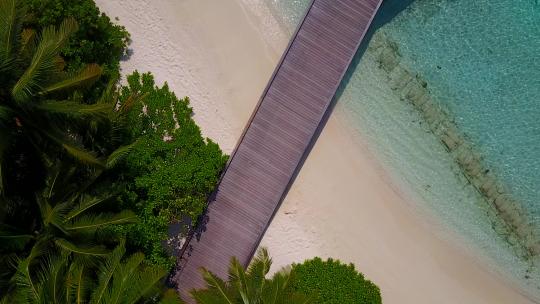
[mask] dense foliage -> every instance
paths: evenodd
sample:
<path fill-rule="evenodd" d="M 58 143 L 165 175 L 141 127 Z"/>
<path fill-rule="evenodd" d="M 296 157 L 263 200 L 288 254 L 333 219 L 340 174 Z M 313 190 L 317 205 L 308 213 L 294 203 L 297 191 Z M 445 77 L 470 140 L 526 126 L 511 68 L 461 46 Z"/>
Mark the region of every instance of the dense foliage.
<path fill-rule="evenodd" d="M 66 67 L 68 71 L 76 70 L 86 64 L 95 63 L 100 65 L 103 69 L 103 76 L 97 85 L 92 88 L 92 97 L 97 97 L 109 80 L 119 78 L 119 60 L 126 52 L 129 35 L 124 27 L 112 23 L 109 17 L 101 13 L 93 0 L 22 0 L 28 6 L 29 14 L 24 25 L 36 29 L 40 29 L 50 26 L 59 26 L 65 19 L 70 18 L 76 19 L 80 27 L 69 40 L 66 46 L 62 48 L 61 53 L 66 63 Z"/>
<path fill-rule="evenodd" d="M 263 248 L 259 251 L 257 256 L 253 259 L 247 271 L 243 267 L 236 258 L 233 258 L 229 267 L 229 281 L 225 282 L 215 275 L 207 270 L 203 268 L 203 277 L 208 286 L 207 289 L 197 290 L 192 291 L 192 295 L 198 304 L 220 304 L 224 303 L 237 304 L 263 303 L 284 304 L 295 304 L 300 303 L 304 304 L 317 303 L 303 293 L 297 292 L 289 288 L 291 282 L 293 277 L 291 273 L 284 269 L 276 273 L 269 279 L 266 278 L 271 266 L 272 262 L 268 254 L 267 250 Z"/>
<path fill-rule="evenodd" d="M 294 291 L 312 295 L 317 295 L 317 299 L 316 303 L 325 304 L 378 304 L 382 303 L 380 292 L 379 288 L 369 280 L 366 280 L 362 274 L 356 271 L 353 264 L 346 265 L 337 260 L 328 259 L 326 262 L 317 257 L 311 260 L 308 260 L 301 264 L 294 264 L 292 270 L 294 274 L 294 278 L 290 285 L 291 290 Z"/>
<path fill-rule="evenodd" d="M 134 303 L 148 296 L 154 296 L 161 291 L 151 291 L 166 273 L 165 269 L 142 266 L 143 254 L 136 253 L 126 258 L 125 264 L 119 263 L 125 252 L 111 249 L 123 242 L 122 235 L 107 228 L 136 221 L 136 214 L 110 204 L 113 193 L 94 193 L 93 184 L 107 168 L 111 168 L 129 152 L 130 146 L 110 150 L 101 144 L 114 142 L 108 139 L 96 139 L 96 135 L 110 135 L 125 111 L 114 111 L 114 102 L 103 99 L 93 104 L 87 104 L 77 90 L 92 83 L 102 72 L 98 65 L 82 66 L 74 72 L 66 72 L 60 52 L 79 25 L 74 19 L 66 19 L 57 27 L 48 25 L 39 32 L 22 27 L 26 9 L 16 0 L 0 0 L 0 118 L 0 302 L 5 303 L 82 303 L 91 288 L 98 287 L 100 294 L 92 298 L 97 304 L 116 298 L 123 303 Z"/>
<path fill-rule="evenodd" d="M 101 14 L 92 0 L 0 0 L 0 303 L 156 303 L 178 303 L 175 293 L 159 286 L 173 262 L 163 247 L 169 222 L 184 216 L 197 217 L 203 210 L 206 197 L 214 186 L 226 159 L 216 144 L 202 137 L 199 129 L 193 121 L 187 99 L 178 99 L 166 87 L 156 88 L 150 74 L 130 76 L 128 85 L 118 92 L 119 59 L 125 52 L 128 34 Z"/>
<path fill-rule="evenodd" d="M 161 286 L 160 281 L 166 274 L 166 269 L 149 266 L 144 264 L 144 255 L 139 252 L 125 257 L 125 248 L 121 244 L 110 253 L 91 263 L 83 259 L 79 259 L 66 255 L 49 255 L 41 267 L 36 270 L 37 274 L 30 273 L 25 271 L 39 253 L 33 250 L 30 256 L 19 262 L 19 269 L 13 279 L 17 282 L 0 302 L 5 303 L 28 303 L 35 304 L 50 303 L 61 304 L 84 303 L 100 304 L 117 303 L 127 304 L 138 303 L 179 303 L 177 296 Z"/>
<path fill-rule="evenodd" d="M 96 192 L 94 185 L 106 170 L 115 167 L 130 150 L 132 145 L 120 146 L 121 142 L 108 137 L 121 134 L 115 130 L 121 129 L 126 107 L 115 110 L 116 101 L 109 99 L 111 90 L 106 90 L 98 102 L 88 102 L 80 90 L 91 85 L 100 76 L 102 68 L 97 64 L 83 65 L 70 72 L 66 71 L 61 51 L 78 28 L 78 23 L 72 18 L 62 21 L 58 27 L 48 26 L 36 30 L 24 27 L 23 22 L 28 9 L 15 0 L 0 0 L 0 143 L 0 303 L 83 303 L 94 287 L 99 294 L 90 296 L 95 303 L 110 303 L 111 298 L 119 303 L 135 303 L 149 296 L 156 298 L 164 289 L 157 289 L 157 284 L 166 274 L 166 268 L 143 266 L 144 255 L 132 251 L 122 264 L 124 236 L 110 227 L 134 222 L 138 219 L 133 212 L 111 203 L 115 195 L 111 192 Z"/>
<path fill-rule="evenodd" d="M 149 262 L 168 267 L 172 267 L 173 259 L 164 247 L 170 222 L 188 216 L 195 219 L 201 214 L 208 194 L 213 188 L 227 159 L 216 144 L 203 138 L 198 127 L 191 118 L 192 112 L 187 98 L 179 99 L 166 87 L 156 88 L 150 74 L 140 75 L 136 73 L 128 78 L 128 85 L 119 92 L 115 89 L 120 57 L 125 53 L 128 34 L 122 27 L 112 24 L 107 16 L 101 14 L 92 0 L 0 0 L 7 15 L 10 6 L 17 7 L 15 16 L 1 16 L 8 22 L 13 21 L 14 26 L 5 25 L 6 33 L 2 38 L 9 42 L 8 53 L 1 53 L 0 95 L 8 103 L 0 105 L 0 164 L 0 180 L 7 183 L 9 202 L 19 202 L 18 208 L 0 208 L 0 218 L 25 216 L 35 226 L 34 217 L 39 216 L 33 196 L 43 187 L 48 168 L 59 157 L 64 161 L 76 160 L 86 165 L 76 169 L 78 180 L 73 181 L 75 185 L 105 168 L 117 167 L 104 173 L 93 187 L 93 193 L 109 197 L 113 192 L 118 211 L 130 209 L 135 211 L 139 219 L 138 223 L 125 228 L 115 226 L 114 231 L 127 236 L 127 248 L 131 251 L 143 250 Z M 118 97 L 121 103 L 120 111 L 113 111 Z M 132 113 L 127 117 L 117 114 L 124 111 Z M 0 193 L 6 188 L 0 181 Z M 34 56 L 36 51 L 47 56 Z M 22 99 L 31 101 L 21 106 Z"/>
<path fill-rule="evenodd" d="M 152 75 L 135 73 L 128 77 L 128 85 L 122 88 L 120 100 L 125 103 L 135 96 L 141 96 L 142 102 L 134 104 L 128 119 L 129 137 L 137 143 L 125 160 L 124 166 L 119 167 L 118 176 L 114 181 L 121 189 L 123 207 L 134 209 L 141 220 L 127 229 L 129 245 L 142 249 L 153 263 L 172 266 L 172 261 L 162 244 L 167 237 L 167 228 L 171 222 L 186 216 L 196 219 L 204 209 L 208 194 L 212 191 L 227 160 L 217 144 L 208 139 L 204 139 L 199 128 L 192 119 L 193 113 L 188 98 L 178 99 L 166 84 L 160 88 L 156 86 Z"/>

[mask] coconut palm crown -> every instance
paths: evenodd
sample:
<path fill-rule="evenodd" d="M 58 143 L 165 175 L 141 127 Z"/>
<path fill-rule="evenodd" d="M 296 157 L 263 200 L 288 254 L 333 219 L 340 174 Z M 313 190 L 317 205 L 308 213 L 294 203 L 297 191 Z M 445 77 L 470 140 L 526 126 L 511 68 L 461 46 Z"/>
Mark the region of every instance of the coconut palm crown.
<path fill-rule="evenodd" d="M 236 258 L 232 258 L 229 268 L 229 277 L 227 283 L 214 274 L 203 268 L 202 271 L 203 277 L 207 284 L 207 289 L 199 290 L 193 290 L 191 294 L 198 304 L 293 304 L 303 304 L 314 303 L 311 299 L 306 296 L 291 291 L 288 288 L 293 275 L 290 271 L 284 269 L 274 274 L 271 279 L 265 278 L 269 271 L 272 261 L 266 249 L 262 248 L 258 253 L 251 263 L 247 271 Z"/>
<path fill-rule="evenodd" d="M 25 273 L 23 261 L 13 280 L 18 283 L 12 292 L 0 299 L 0 304 L 15 303 L 43 304 L 47 303 L 64 304 L 86 303 L 95 304 L 119 304 L 156 303 L 156 300 L 162 300 L 158 303 L 178 303 L 177 297 L 173 291 L 160 288 L 161 280 L 167 273 L 166 269 L 145 265 L 143 253 L 136 253 L 126 257 L 123 243 L 94 265 L 90 265 L 79 259 L 73 259 L 65 255 L 48 255 L 45 262 L 35 276 L 29 276 Z"/>
<path fill-rule="evenodd" d="M 5 186 L 6 160 L 17 144 L 34 149 L 34 156 L 45 163 L 50 163 L 59 153 L 63 153 L 80 162 L 93 166 L 105 166 L 99 151 L 94 151 L 85 147 L 82 136 L 91 126 L 103 121 L 114 109 L 115 103 L 103 101 L 86 103 L 77 91 L 91 84 L 101 76 L 102 68 L 95 64 L 90 64 L 77 71 L 70 72 L 64 71 L 64 62 L 60 53 L 70 37 L 78 28 L 77 23 L 74 19 L 67 19 L 57 28 L 50 26 L 43 29 L 41 33 L 22 27 L 27 16 L 21 0 L 0 0 L 0 194 L 4 194 Z"/>

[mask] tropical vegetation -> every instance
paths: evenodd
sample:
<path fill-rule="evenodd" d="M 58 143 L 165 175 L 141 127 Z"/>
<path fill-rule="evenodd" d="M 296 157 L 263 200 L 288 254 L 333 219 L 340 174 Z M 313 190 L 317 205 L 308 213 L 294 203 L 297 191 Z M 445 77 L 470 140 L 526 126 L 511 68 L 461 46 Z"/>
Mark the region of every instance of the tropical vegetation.
<path fill-rule="evenodd" d="M 29 273 L 28 268 L 39 253 L 34 247 L 27 259 L 19 261 L 17 272 L 13 279 L 15 283 L 2 300 L 2 303 L 55 303 L 59 304 L 84 303 L 101 303 L 105 304 L 116 303 L 134 303 L 163 301 L 160 303 L 179 303 L 176 295 L 167 290 L 160 285 L 160 281 L 166 273 L 166 269 L 153 267 L 144 264 L 144 256 L 141 252 L 125 257 L 125 247 L 121 244 L 100 260 L 92 261 L 63 254 L 57 255 L 49 255 L 35 274 Z"/>
<path fill-rule="evenodd" d="M 166 84 L 162 87 L 156 87 L 151 73 L 141 74 L 136 72 L 127 77 L 128 84 L 122 88 L 119 98 L 121 103 L 129 102 L 135 96 L 143 96 L 142 102 L 135 103 L 127 118 L 127 123 L 130 127 L 127 136 L 127 142 L 138 141 L 122 163 L 118 167 L 107 187 L 115 186 L 119 194 L 120 206 L 137 211 L 140 220 L 135 224 L 119 228 L 127 232 L 129 246 L 139 248 L 146 254 L 152 263 L 171 268 L 175 261 L 161 243 L 167 238 L 167 228 L 172 221 L 187 217 L 195 219 L 203 212 L 208 194 L 212 191 L 227 160 L 217 144 L 208 139 L 204 139 L 199 128 L 192 119 L 193 114 L 188 98 L 178 99 Z"/>
<path fill-rule="evenodd" d="M 204 208 L 206 197 L 214 186 L 227 159 L 216 144 L 203 137 L 193 118 L 188 98 L 179 99 L 165 86 L 156 87 L 151 74 L 132 74 L 125 87 L 118 87 L 120 57 L 125 56 L 129 34 L 99 11 L 92 0 L 0 0 L 0 302 L 5 303 L 178 303 L 177 296 L 162 285 L 174 262 L 165 246 L 168 225 L 174 220 L 189 217 L 195 220 Z"/>
<path fill-rule="evenodd" d="M 119 59 L 127 54 L 127 45 L 129 41 L 129 34 L 124 27 L 112 23 L 109 17 L 99 11 L 93 0 L 18 0 L 28 8 L 28 13 L 24 21 L 24 27 L 38 30 L 50 26 L 58 27 L 66 18 L 74 18 L 78 24 L 78 30 L 74 33 L 61 50 L 61 54 L 65 61 L 67 71 L 75 71 L 88 64 L 99 64 L 103 71 L 96 84 L 85 91 L 85 97 L 94 99 L 99 97 L 110 81 L 119 78 Z"/>
<path fill-rule="evenodd" d="M 202 273 L 203 278 L 207 285 L 207 289 L 193 290 L 191 294 L 198 304 L 212 304 L 216 303 L 245 304 L 249 303 L 270 304 L 286 303 L 291 304 L 299 303 L 338 304 L 380 304 L 382 301 L 379 288 L 360 273 L 356 271 L 353 264 L 344 264 L 337 260 L 329 259 L 325 261 L 318 257 L 308 260 L 300 264 L 294 264 L 275 273 L 271 278 L 267 278 L 272 262 L 266 249 L 262 247 L 246 271 L 236 258 L 231 259 L 228 273 L 228 281 L 223 280 L 211 272 L 203 268 Z"/>

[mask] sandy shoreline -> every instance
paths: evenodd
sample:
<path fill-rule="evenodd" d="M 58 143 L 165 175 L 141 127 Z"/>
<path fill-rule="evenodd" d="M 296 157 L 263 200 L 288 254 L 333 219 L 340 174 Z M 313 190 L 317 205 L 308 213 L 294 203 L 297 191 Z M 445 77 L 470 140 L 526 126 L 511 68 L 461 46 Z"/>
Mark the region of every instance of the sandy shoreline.
<path fill-rule="evenodd" d="M 488 270 L 457 246 L 439 236 L 436 223 L 417 214 L 404 196 L 397 191 L 361 139 L 351 141 L 351 131 L 333 114 L 321 135 L 295 183 L 264 238 L 262 244 L 270 249 L 276 268 L 315 256 L 339 258 L 343 261 L 355 263 L 358 269 L 381 287 L 384 303 L 531 303 L 504 280 Z M 261 19 L 240 1 L 257 2 L 253 0 L 155 0 L 96 0 L 101 9 L 128 29 L 132 36 L 132 55 L 122 66 L 123 74 L 136 70 L 153 72 L 158 83 L 166 81 L 178 96 L 190 96 L 195 116 L 205 135 L 217 141 L 226 152 L 230 153 L 287 43 L 287 35 L 277 32 L 267 33 L 272 19 Z"/>

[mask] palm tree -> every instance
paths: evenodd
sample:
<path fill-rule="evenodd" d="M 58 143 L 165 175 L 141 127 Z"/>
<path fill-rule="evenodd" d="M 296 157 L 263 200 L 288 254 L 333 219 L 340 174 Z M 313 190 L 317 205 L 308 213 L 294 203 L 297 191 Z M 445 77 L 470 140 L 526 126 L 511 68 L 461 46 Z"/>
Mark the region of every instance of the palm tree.
<path fill-rule="evenodd" d="M 313 303 L 311 299 L 303 295 L 295 293 L 289 291 L 288 288 L 292 275 L 289 271 L 285 270 L 275 273 L 271 279 L 265 279 L 270 269 L 271 263 L 267 250 L 263 248 L 258 253 L 256 257 L 251 263 L 247 271 L 242 266 L 236 258 L 232 258 L 229 270 L 229 281 L 225 282 L 221 279 L 206 269 L 202 269 L 203 277 L 207 284 L 207 289 L 201 290 L 195 290 L 191 292 L 193 298 L 200 304 L 213 304 L 217 303 L 240 304 L 282 304 Z"/>
<path fill-rule="evenodd" d="M 89 150 L 85 145 L 84 137 L 86 132 L 103 122 L 107 122 L 108 115 L 114 111 L 115 103 L 104 100 L 91 104 L 86 104 L 75 90 L 91 84 L 101 76 L 102 68 L 94 63 L 74 72 L 64 72 L 64 63 L 60 53 L 70 37 L 77 29 L 77 22 L 72 19 L 65 20 L 57 29 L 51 26 L 46 28 L 39 34 L 30 29 L 23 29 L 26 12 L 21 0 L 0 0 L 0 194 L 4 192 L 4 180 L 6 159 L 17 144 L 34 149 L 34 155 L 48 165 L 59 153 L 63 153 L 83 163 L 96 167 L 105 167 L 100 151 Z"/>
<path fill-rule="evenodd" d="M 92 187 L 103 171 L 95 170 L 93 176 L 85 176 L 85 180 L 80 180 L 77 168 L 66 162 L 56 161 L 53 167 L 48 168 L 49 174 L 45 183 L 45 188 L 35 195 L 38 212 L 29 214 L 28 219 L 10 217 L 10 221 L 4 221 L 0 223 L 0 278 L 0 287 L 13 285 L 13 273 L 23 273 L 29 277 L 34 276 L 35 269 L 40 269 L 47 260 L 44 256 L 51 255 L 62 255 L 92 265 L 110 254 L 110 247 L 115 245 L 122 240 L 122 233 L 110 227 L 136 222 L 137 216 L 130 210 L 122 210 L 118 212 L 110 212 L 109 202 L 113 199 L 113 195 L 100 195 L 92 194 Z M 14 214 L 20 215 L 20 206 L 8 199 L 4 203 L 8 206 L 7 210 L 14 210 Z M 19 265 L 14 268 L 8 265 Z M 21 255 L 26 257 L 20 260 Z"/>
<path fill-rule="evenodd" d="M 95 266 L 88 265 L 79 259 L 73 259 L 66 255 L 48 255 L 46 261 L 36 275 L 29 275 L 25 268 L 30 262 L 31 256 L 20 262 L 14 280 L 15 286 L 8 295 L 1 300 L 5 303 L 23 303 L 38 304 L 45 303 L 66 304 L 79 303 L 102 304 L 130 304 L 139 303 L 150 298 L 154 300 L 161 299 L 170 303 L 178 303 L 178 299 L 175 293 L 168 292 L 160 286 L 162 279 L 168 272 L 163 268 L 146 266 L 143 262 L 145 256 L 141 253 L 135 253 L 125 258 L 125 249 L 122 243 Z"/>

